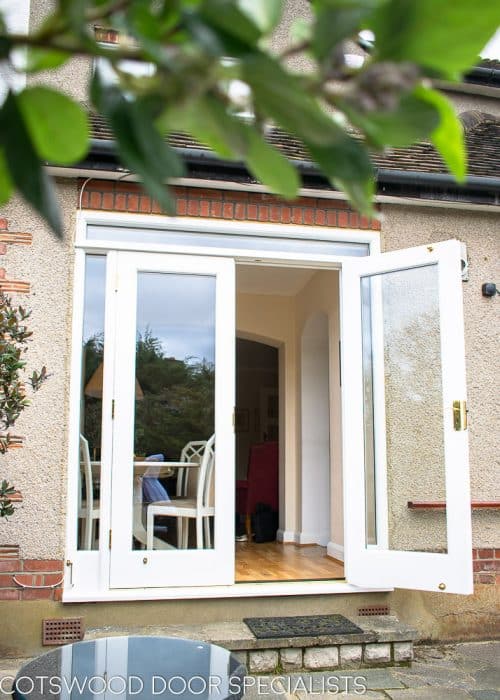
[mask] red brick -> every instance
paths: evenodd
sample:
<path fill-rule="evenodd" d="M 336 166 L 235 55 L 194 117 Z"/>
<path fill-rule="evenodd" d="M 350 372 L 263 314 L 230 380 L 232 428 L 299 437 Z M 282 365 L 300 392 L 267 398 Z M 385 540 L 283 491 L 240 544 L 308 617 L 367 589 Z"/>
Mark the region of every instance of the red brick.
<path fill-rule="evenodd" d="M 12 560 L 0 560 L 0 572 L 15 572 L 21 570 L 21 564 L 20 560 L 14 559 Z"/>
<path fill-rule="evenodd" d="M 256 220 L 258 215 L 258 210 L 257 205 L 253 204 L 248 204 L 247 207 L 247 219 L 252 220 Z"/>
<path fill-rule="evenodd" d="M 183 197 L 187 198 L 190 192 L 191 191 L 187 188 L 182 186 L 176 186 L 171 188 L 171 192 L 174 196 L 179 197 Z"/>
<path fill-rule="evenodd" d="M 127 210 L 133 212 L 137 212 L 139 209 L 139 197 L 138 195 L 134 193 L 135 194 L 128 194 L 127 201 Z"/>
<path fill-rule="evenodd" d="M 89 181 L 93 184 L 89 184 L 89 189 L 104 192 L 114 192 L 116 184 L 114 181 L 93 179 L 93 180 Z"/>
<path fill-rule="evenodd" d="M 283 208 L 282 206 L 281 217 L 281 222 L 285 224 L 287 224 L 291 222 L 291 211 L 292 211 L 290 207 L 284 206 Z"/>
<path fill-rule="evenodd" d="M 202 200 L 201 202 L 200 200 L 200 216 L 204 217 L 208 217 L 210 214 L 210 202 L 206 200 Z"/>
<path fill-rule="evenodd" d="M 341 227 L 347 227 L 349 223 L 349 217 L 348 213 L 343 211 L 339 211 L 337 215 L 338 226 Z"/>
<path fill-rule="evenodd" d="M 270 221 L 276 223 L 276 222 L 281 223 L 282 207 L 278 206 L 271 206 L 270 209 Z"/>
<path fill-rule="evenodd" d="M 240 191 L 231 191 L 230 194 L 226 195 L 226 199 L 228 200 L 230 199 L 236 202 L 238 201 L 241 202 L 247 202 L 249 198 L 249 194 L 248 192 Z"/>
<path fill-rule="evenodd" d="M 8 223 L 7 219 L 3 218 L 0 218 L 0 230 L 7 230 L 8 228 Z"/>
<path fill-rule="evenodd" d="M 102 199 L 102 208 L 108 210 L 112 210 L 114 207 L 114 194 L 110 193 L 111 192 L 107 192 L 103 194 Z"/>
<path fill-rule="evenodd" d="M 197 196 L 201 199 L 222 199 L 222 194 L 223 196 L 222 190 L 208 189 L 200 189 L 196 190 Z"/>
<path fill-rule="evenodd" d="M 162 213 L 162 209 L 156 200 L 155 199 L 152 203 L 152 212 L 150 212 L 154 214 L 158 214 Z"/>
<path fill-rule="evenodd" d="M 381 221 L 378 219 L 371 219 L 370 226 L 371 229 L 376 230 L 381 230 Z"/>
<path fill-rule="evenodd" d="M 475 551 L 477 551 L 477 557 L 480 559 L 492 559 L 494 558 L 495 550 L 493 549 L 483 549 L 479 548 Z"/>
<path fill-rule="evenodd" d="M 232 203 L 226 202 L 223 205 L 222 214 L 224 219 L 232 219 L 234 216 L 234 206 Z"/>
<path fill-rule="evenodd" d="M 483 571 L 483 562 L 479 560 L 473 560 L 473 571 L 475 572 L 479 572 Z"/>
<path fill-rule="evenodd" d="M 150 213 L 151 211 L 151 198 L 147 196 L 144 195 L 140 197 L 140 204 L 139 208 L 142 213 Z"/>
<path fill-rule="evenodd" d="M 210 214 L 212 217 L 216 217 L 218 218 L 222 217 L 222 208 L 223 206 L 221 201 L 212 201 L 211 203 L 210 210 Z"/>
<path fill-rule="evenodd" d="M 336 227 L 337 225 L 337 212 L 335 211 L 328 211 L 327 214 L 327 225 L 332 227 Z"/>
<path fill-rule="evenodd" d="M 495 554 L 495 558 L 500 558 L 500 548 L 497 548 L 494 550 Z"/>
<path fill-rule="evenodd" d="M 60 601 L 62 600 L 62 596 L 63 590 L 62 588 L 57 588 L 53 590 L 53 599 L 56 601 Z"/>
<path fill-rule="evenodd" d="M 234 209 L 234 218 L 240 220 L 242 220 L 246 218 L 246 205 L 243 203 L 236 203 Z"/>
<path fill-rule="evenodd" d="M 176 203 L 176 212 L 178 216 L 185 216 L 187 212 L 187 201 L 184 199 L 178 199 Z"/>
<path fill-rule="evenodd" d="M 52 589 L 36 588 L 26 588 L 21 591 L 21 600 L 33 600 L 52 599 L 53 595 Z"/>
<path fill-rule="evenodd" d="M 116 211 L 126 211 L 127 209 L 127 199 L 125 194 L 121 193 L 122 194 L 116 194 L 115 199 L 114 207 Z"/>
<path fill-rule="evenodd" d="M 324 206 L 329 208 L 340 209 L 348 209 L 349 205 L 347 201 L 342 200 L 338 199 L 333 199 L 329 200 L 326 200 Z"/>
<path fill-rule="evenodd" d="M 355 212 L 353 212 L 349 214 L 349 225 L 351 228 L 355 228 L 359 227 L 359 215 Z"/>
<path fill-rule="evenodd" d="M 128 193 L 138 193 L 142 190 L 138 184 L 131 182 L 127 182 L 121 181 L 116 183 L 115 187 L 117 191 Z"/>
<path fill-rule="evenodd" d="M 315 221 L 316 225 L 325 225 L 326 221 L 326 216 L 325 211 L 320 209 L 316 211 L 315 216 Z"/>
<path fill-rule="evenodd" d="M 197 200 L 189 200 L 187 204 L 187 214 L 190 216 L 198 216 L 199 214 L 199 201 Z"/>
<path fill-rule="evenodd" d="M 90 192 L 90 197 L 89 201 L 90 203 L 90 207 L 94 209 L 100 209 L 101 207 L 101 203 L 102 199 L 101 194 L 102 193 L 93 191 L 94 192 Z"/>
<path fill-rule="evenodd" d="M 58 585 L 62 585 L 62 581 L 63 573 L 53 573 L 51 574 L 44 574 L 43 577 L 42 585 L 51 586 Z"/>
<path fill-rule="evenodd" d="M 360 226 L 362 229 L 366 229 L 369 228 L 369 218 L 365 216 L 361 216 L 360 219 Z"/>
<path fill-rule="evenodd" d="M 494 584 L 496 579 L 496 577 L 494 573 L 481 573 L 477 574 L 477 582 L 483 584 Z"/>
<path fill-rule="evenodd" d="M 81 198 L 83 208 L 88 208 L 89 206 L 89 193 L 86 191 L 84 191 Z"/>
<path fill-rule="evenodd" d="M 0 588 L 4 588 L 13 587 L 17 584 L 13 581 L 13 576 L 8 574 L 1 574 L 0 577 Z"/>
<path fill-rule="evenodd" d="M 6 272 L 5 268 L 0 268 L 0 279 L 5 279 L 6 273 Z"/>
<path fill-rule="evenodd" d="M 258 211 L 258 220 L 262 222 L 267 222 L 269 219 L 269 207 L 267 206 L 259 206 Z"/>
<path fill-rule="evenodd" d="M 18 600 L 20 596 L 20 592 L 19 589 L 0 589 L 0 600 Z"/>
<path fill-rule="evenodd" d="M 7 247 L 6 243 L 0 243 L 0 255 L 6 254 L 7 250 Z"/>
<path fill-rule="evenodd" d="M 310 208 L 305 208 L 303 211 L 303 220 L 304 224 L 311 225 L 314 223 L 314 217 L 315 213 L 314 209 Z"/>
<path fill-rule="evenodd" d="M 29 571 L 50 572 L 57 571 L 61 572 L 63 568 L 63 562 L 60 560 L 37 560 L 25 559 L 23 562 L 23 571 Z"/>
<path fill-rule="evenodd" d="M 292 222 L 295 224 L 302 224 L 302 209 L 299 207 L 293 207 L 292 210 Z"/>

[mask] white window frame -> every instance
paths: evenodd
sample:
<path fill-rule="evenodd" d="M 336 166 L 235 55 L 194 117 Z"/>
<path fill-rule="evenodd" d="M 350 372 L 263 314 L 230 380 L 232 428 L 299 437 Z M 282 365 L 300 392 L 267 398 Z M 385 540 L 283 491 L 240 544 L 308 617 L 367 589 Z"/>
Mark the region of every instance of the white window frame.
<path fill-rule="evenodd" d="M 377 232 L 358 229 L 328 229 L 321 227 L 230 222 L 207 219 L 178 218 L 152 215 L 122 214 L 111 212 L 78 211 L 75 241 L 75 260 L 70 395 L 67 522 L 65 586 L 63 592 L 63 602 L 213 598 L 300 595 L 341 594 L 392 590 L 392 587 L 376 588 L 358 587 L 343 581 L 236 583 L 226 586 L 172 587 L 144 589 L 110 589 L 108 584 L 109 576 L 109 545 L 101 537 L 100 550 L 90 551 L 78 550 L 76 538 L 77 506 L 77 475 L 74 468 L 74 455 L 78 453 L 81 356 L 81 343 L 83 324 L 83 297 L 86 254 L 104 254 L 119 250 L 143 252 L 155 252 L 232 257 L 238 262 L 272 265 L 340 269 L 343 263 L 352 260 L 352 256 L 263 251 L 258 249 L 239 249 L 161 244 L 120 243 L 115 241 L 89 241 L 86 236 L 87 226 L 117 226 L 199 232 L 200 236 L 209 232 L 258 237 L 295 238 L 367 244 L 371 255 L 380 252 L 380 238 Z M 114 332 L 114 309 L 112 303 L 106 307 L 105 333 L 109 338 Z M 109 509 L 102 509 L 101 532 L 109 532 Z M 103 475 L 102 490 L 110 492 L 110 476 Z M 106 279 L 106 295 L 114 288 L 113 274 Z M 112 390 L 105 382 L 103 389 L 103 402 Z M 112 420 L 105 415 L 104 420 Z"/>

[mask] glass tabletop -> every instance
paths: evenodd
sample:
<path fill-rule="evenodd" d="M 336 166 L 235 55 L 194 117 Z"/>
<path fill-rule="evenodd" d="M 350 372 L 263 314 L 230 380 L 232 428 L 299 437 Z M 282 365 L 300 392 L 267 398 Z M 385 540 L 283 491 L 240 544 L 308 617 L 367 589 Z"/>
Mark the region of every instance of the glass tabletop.
<path fill-rule="evenodd" d="M 124 636 L 106 638 L 63 646 L 38 657 L 23 666 L 17 674 L 12 695 L 15 700 L 59 699 L 64 700 L 93 700 L 98 697 L 107 700 L 122 700 L 126 698 L 171 700 L 175 698 L 179 700 L 223 700 L 228 697 L 237 700 L 244 694 L 244 680 L 246 669 L 230 651 L 210 643 L 168 637 Z"/>

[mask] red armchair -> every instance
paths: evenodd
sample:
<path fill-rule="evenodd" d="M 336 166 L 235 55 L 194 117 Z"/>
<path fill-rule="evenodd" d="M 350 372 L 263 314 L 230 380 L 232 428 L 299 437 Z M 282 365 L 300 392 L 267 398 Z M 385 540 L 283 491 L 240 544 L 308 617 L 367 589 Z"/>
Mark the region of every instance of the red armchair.
<path fill-rule="evenodd" d="M 262 503 L 271 506 L 272 510 L 278 511 L 279 505 L 278 477 L 279 465 L 279 447 L 278 442 L 263 442 L 250 447 L 247 480 L 236 480 L 236 506 L 238 515 L 245 517 L 246 532 L 249 540 L 251 539 L 251 516 L 254 512 L 257 504 Z"/>

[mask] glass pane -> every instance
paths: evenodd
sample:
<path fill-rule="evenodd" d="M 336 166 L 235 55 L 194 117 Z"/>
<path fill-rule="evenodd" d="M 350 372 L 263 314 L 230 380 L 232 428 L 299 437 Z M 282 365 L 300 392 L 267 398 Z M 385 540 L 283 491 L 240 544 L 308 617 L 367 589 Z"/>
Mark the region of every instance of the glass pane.
<path fill-rule="evenodd" d="M 170 231 L 162 229 L 93 226 L 89 226 L 87 230 L 87 239 L 92 240 L 99 240 L 170 245 L 197 246 L 220 248 L 226 247 L 230 248 L 279 252 L 290 252 L 362 257 L 369 255 L 369 246 L 365 243 L 358 243 L 317 239 L 313 240 L 301 238 L 263 236 L 216 233 L 203 233 L 187 231 Z"/>
<path fill-rule="evenodd" d="M 99 497 L 101 446 L 102 402 L 103 374 L 106 256 L 86 256 L 85 274 L 81 399 L 80 405 L 79 472 L 80 479 L 78 493 L 78 549 L 99 549 Z"/>
<path fill-rule="evenodd" d="M 442 396 L 441 342 L 437 264 L 422 267 L 368 276 L 361 279 L 363 306 L 363 353 L 365 420 L 365 442 L 367 494 L 367 545 L 374 541 L 373 495 L 376 485 L 373 467 L 374 453 L 377 466 L 375 474 L 387 482 L 378 490 L 387 492 L 387 503 L 377 503 L 377 516 L 387 511 L 389 548 L 394 550 L 447 552 L 446 516 L 444 510 L 414 510 L 409 507 L 410 502 L 445 502 L 444 426 Z M 379 423 L 385 410 L 385 426 Z M 385 451 L 385 464 L 379 463 Z"/>
<path fill-rule="evenodd" d="M 133 548 L 209 548 L 213 546 L 213 499 L 214 465 L 213 444 L 214 420 L 215 358 L 215 278 L 210 276 L 142 272 L 138 274 L 134 444 L 134 521 Z M 197 531 L 197 514 L 201 520 Z"/>

